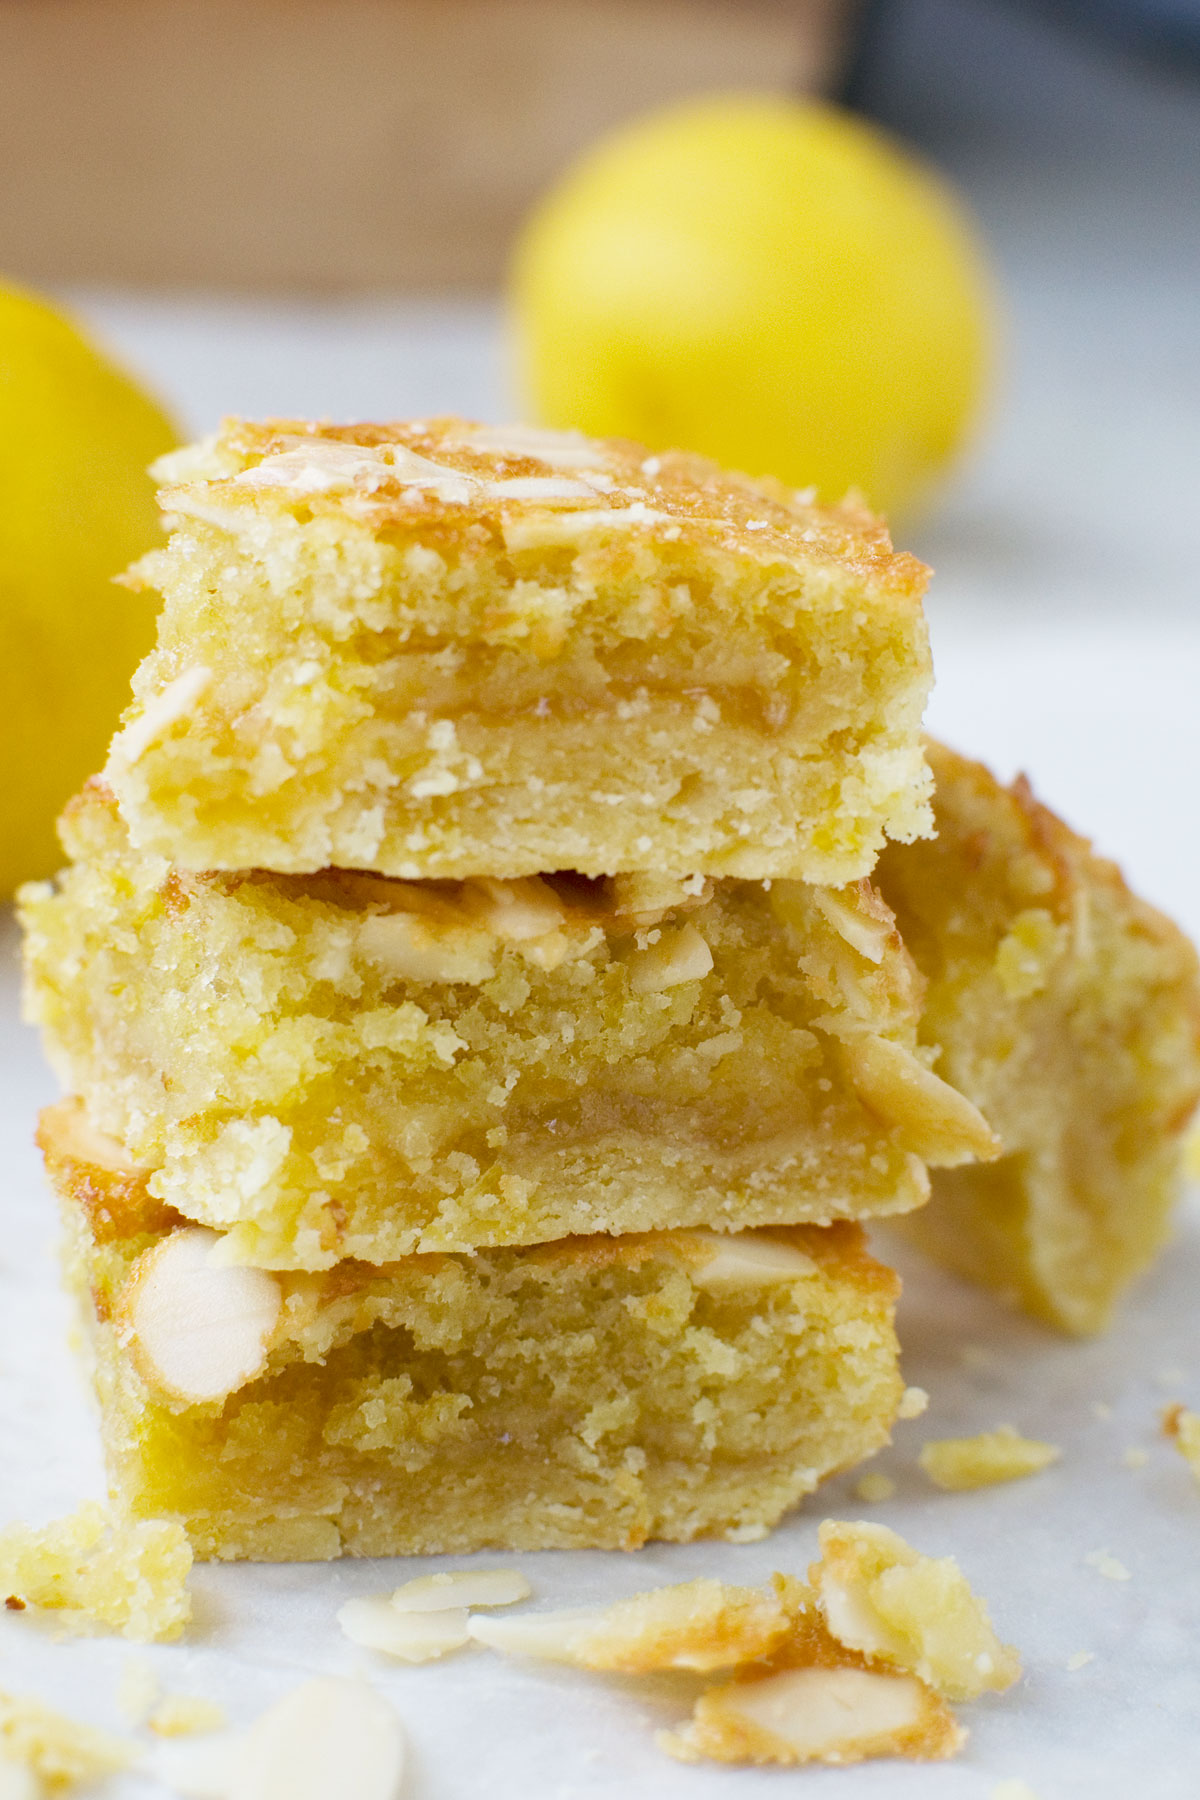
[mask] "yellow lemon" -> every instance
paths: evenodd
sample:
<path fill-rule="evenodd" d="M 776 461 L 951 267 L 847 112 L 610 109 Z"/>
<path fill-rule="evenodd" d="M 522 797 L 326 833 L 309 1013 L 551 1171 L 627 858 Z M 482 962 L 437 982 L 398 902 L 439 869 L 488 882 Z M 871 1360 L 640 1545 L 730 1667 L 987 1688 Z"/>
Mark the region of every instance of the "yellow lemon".
<path fill-rule="evenodd" d="M 52 831 L 58 809 L 87 775 L 101 766 L 137 661 L 153 642 L 153 605 L 149 599 L 112 585 L 112 578 L 155 542 L 159 534 L 148 463 L 175 443 L 174 430 L 158 406 L 92 346 L 66 318 L 29 293 L 0 283 L 0 749 L 5 793 L 0 818 L 0 898 L 22 879 L 47 873 L 63 860 Z"/>
<path fill-rule="evenodd" d="M 910 512 L 962 442 L 979 405 L 990 345 L 990 288 L 983 258 L 964 208 L 943 180 L 880 131 L 829 105 L 734 94 L 685 103 L 621 129 L 583 157 L 534 211 L 518 244 L 511 279 L 518 368 L 527 399 L 540 422 L 704 452 L 724 464 L 838 497 L 855 484 L 883 511 Z"/>

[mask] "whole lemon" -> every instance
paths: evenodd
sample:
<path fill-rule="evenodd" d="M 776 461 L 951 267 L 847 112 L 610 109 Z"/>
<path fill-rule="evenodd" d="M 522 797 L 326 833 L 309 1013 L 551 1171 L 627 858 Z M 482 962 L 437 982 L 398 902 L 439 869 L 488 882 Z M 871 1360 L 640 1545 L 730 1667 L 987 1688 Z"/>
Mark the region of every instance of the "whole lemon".
<path fill-rule="evenodd" d="M 4 768 L 5 803 L 0 816 L 0 898 L 22 879 L 48 873 L 63 860 L 52 829 L 59 808 L 87 775 L 101 766 L 137 662 L 153 642 L 153 604 L 112 584 L 112 577 L 154 544 L 160 533 L 147 464 L 176 442 L 173 428 L 156 403 L 101 354 L 69 320 L 27 291 L 0 284 L 0 757 Z"/>
<path fill-rule="evenodd" d="M 990 339 L 990 285 L 976 237 L 962 205 L 939 177 L 880 131 L 830 105 L 735 94 L 684 103 L 619 130 L 585 155 L 536 208 L 519 241 L 511 274 L 518 372 L 532 410 L 541 422 L 704 452 L 725 465 L 817 488 L 833 499 L 855 484 L 883 511 L 910 512 L 962 442 L 980 403 Z"/>

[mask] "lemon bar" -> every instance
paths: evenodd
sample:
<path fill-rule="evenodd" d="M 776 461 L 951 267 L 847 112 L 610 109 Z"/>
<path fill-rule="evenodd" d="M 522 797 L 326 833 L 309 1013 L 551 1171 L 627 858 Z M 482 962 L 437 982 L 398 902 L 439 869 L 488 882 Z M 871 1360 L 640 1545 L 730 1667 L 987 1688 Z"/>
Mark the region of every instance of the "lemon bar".
<path fill-rule="evenodd" d="M 1183 1134 L 1200 1094 L 1200 980 L 1194 948 L 1176 926 L 1131 892 L 1117 869 L 1035 799 L 1024 777 L 1005 788 L 983 767 L 937 745 L 929 747 L 936 780 L 937 840 L 887 851 L 876 876 L 928 985 L 921 1035 L 941 1050 L 938 1069 L 981 1108 L 1005 1145 L 1005 1155 L 987 1167 L 938 1171 L 932 1204 L 904 1228 L 943 1263 L 1015 1298 L 1034 1314 L 1075 1333 L 1102 1329 L 1123 1290 L 1160 1250 L 1181 1182 Z"/>
<path fill-rule="evenodd" d="M 838 890 L 732 880 L 562 877 L 420 883 L 344 871 L 299 878 L 256 872 L 190 875 L 130 846 L 111 796 L 95 782 L 68 808 L 61 830 L 75 864 L 58 880 L 23 893 L 31 1015 L 40 1022 L 66 1091 L 81 1094 L 90 1120 L 152 1169 L 151 1191 L 181 1212 L 225 1231 L 247 1261 L 315 1269 L 352 1256 L 379 1263 L 412 1252 L 703 1224 L 724 1229 L 882 1214 L 918 1205 L 929 1191 L 925 1163 L 989 1152 L 993 1140 L 980 1116 L 915 1054 L 919 983 L 887 910 L 864 882 Z"/>
<path fill-rule="evenodd" d="M 702 459 L 524 427 L 492 428 L 449 420 L 390 425 L 228 422 L 217 439 L 156 464 L 170 539 L 128 578 L 163 595 L 157 647 L 134 678 L 135 699 L 113 744 L 107 774 L 137 843 L 192 869 L 357 867 L 407 879 L 520 876 L 566 867 L 591 875 L 664 869 L 744 877 L 782 876 L 836 884 L 868 875 L 886 832 L 904 840 L 928 828 L 928 779 L 918 729 L 931 674 L 921 599 L 928 575 L 855 500 L 826 508 L 779 485 L 726 474 Z"/>
<path fill-rule="evenodd" d="M 67 1224 L 67 1274 L 90 1328 L 111 1490 L 123 1515 L 181 1522 L 200 1557 L 294 1560 L 466 1551 L 484 1547 L 634 1547 L 649 1538 L 760 1537 L 827 1474 L 853 1464 L 885 1443 L 902 1394 L 892 1322 L 896 1277 L 865 1254 L 860 1228 L 849 1224 L 722 1236 L 701 1231 L 584 1238 L 531 1248 L 408 1257 L 382 1267 L 349 1262 L 322 1274 L 281 1274 L 229 1262 L 219 1234 L 186 1223 L 150 1195 L 121 1145 L 81 1130 L 78 1111 L 65 1104 L 43 1113 L 39 1136 Z"/>

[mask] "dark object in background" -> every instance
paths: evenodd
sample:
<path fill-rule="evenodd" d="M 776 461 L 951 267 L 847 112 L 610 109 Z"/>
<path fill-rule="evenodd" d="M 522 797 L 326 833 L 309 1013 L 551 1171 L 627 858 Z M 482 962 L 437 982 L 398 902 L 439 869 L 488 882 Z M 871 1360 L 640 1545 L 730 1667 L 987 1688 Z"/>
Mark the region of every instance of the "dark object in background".
<path fill-rule="evenodd" d="M 1 0 L 0 25 L 0 270 L 17 279 L 242 289 L 430 289 L 492 285 L 500 276 L 512 232 L 531 201 L 589 140 L 626 117 L 694 93 L 739 87 L 791 92 L 825 90 L 838 71 L 852 0 L 382 0 Z"/>

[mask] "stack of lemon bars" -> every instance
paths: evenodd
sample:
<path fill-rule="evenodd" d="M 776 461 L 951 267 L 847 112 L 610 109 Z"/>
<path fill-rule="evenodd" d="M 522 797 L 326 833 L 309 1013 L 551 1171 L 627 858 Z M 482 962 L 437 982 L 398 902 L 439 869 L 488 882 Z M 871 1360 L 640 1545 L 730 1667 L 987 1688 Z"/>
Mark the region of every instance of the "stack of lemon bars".
<path fill-rule="evenodd" d="M 71 866 L 23 895 L 29 1003 L 69 1097 L 43 1114 L 40 1142 L 67 1221 L 67 1269 L 89 1325 L 113 1496 L 127 1516 L 179 1519 L 202 1557 L 278 1559 L 760 1537 L 814 1485 L 886 1444 L 903 1395 L 893 1325 L 897 1280 L 865 1250 L 863 1223 L 903 1215 L 935 1253 L 1071 1330 L 1093 1330 L 1161 1241 L 1200 1073 L 1196 963 L 1184 939 L 1032 798 L 919 736 L 931 670 L 921 601 L 927 572 L 865 512 L 627 444 L 448 420 L 384 426 L 229 423 L 218 438 L 160 464 L 169 540 L 126 577 L 163 595 L 160 629 L 106 768 L 69 806 L 60 828 Z"/>

